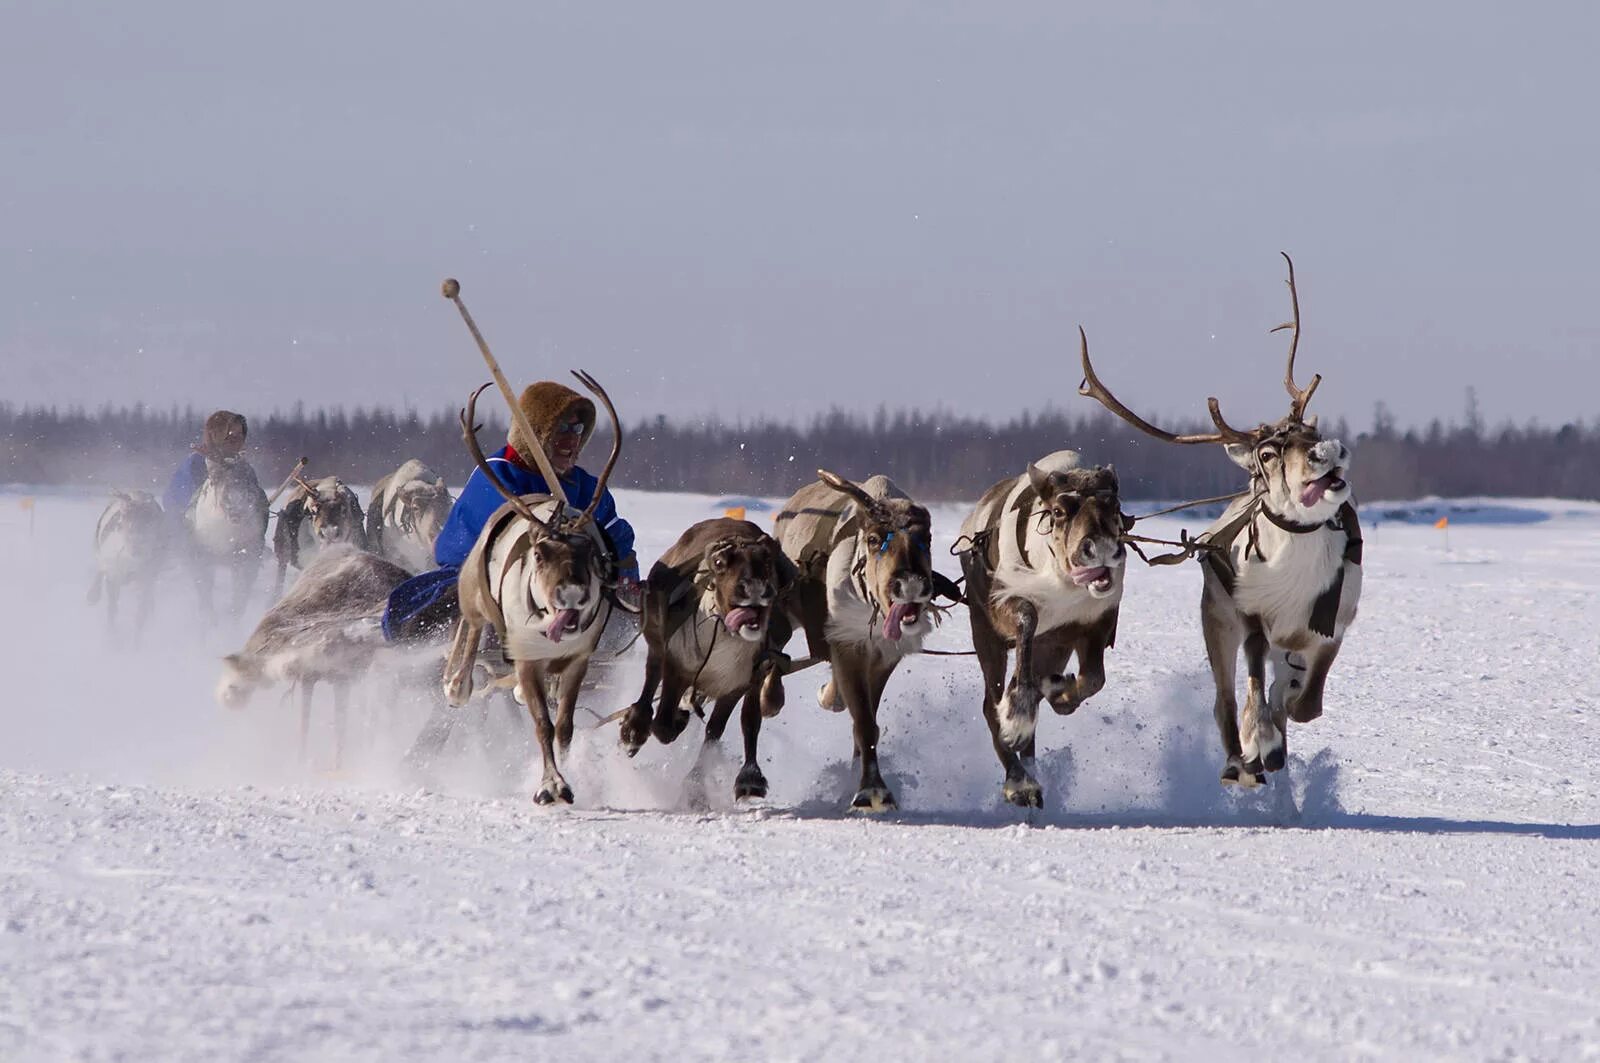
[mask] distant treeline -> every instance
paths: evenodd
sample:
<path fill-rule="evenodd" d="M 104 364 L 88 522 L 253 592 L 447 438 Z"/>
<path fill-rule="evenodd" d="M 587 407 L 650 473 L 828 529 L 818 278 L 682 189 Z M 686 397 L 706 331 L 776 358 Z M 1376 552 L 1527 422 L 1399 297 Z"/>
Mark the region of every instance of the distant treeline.
<path fill-rule="evenodd" d="M 743 425 L 656 420 L 626 425 L 623 454 L 614 482 L 619 486 L 722 494 L 787 495 L 823 466 L 856 478 L 883 470 L 914 495 L 930 500 L 975 498 L 988 484 L 1024 469 L 1026 462 L 1061 448 L 1078 449 L 1095 463 L 1115 463 L 1128 497 L 1167 499 L 1221 494 L 1241 486 L 1241 474 L 1215 446 L 1179 447 L 1143 437 L 1106 414 L 1031 413 L 997 424 L 948 413 L 880 413 L 869 417 L 833 411 L 801 425 L 764 421 Z M 1483 495 L 1600 499 L 1600 425 L 1483 427 L 1470 396 L 1465 423 L 1401 431 L 1380 404 L 1370 429 L 1356 435 L 1345 422 L 1324 425 L 1355 449 L 1353 476 L 1360 497 L 1372 500 Z M 0 403 L 0 482 L 159 488 L 198 437 L 205 411 L 189 409 L 24 407 Z M 472 469 L 454 413 L 399 413 L 384 409 L 308 412 L 297 407 L 292 413 L 250 417 L 248 456 L 270 491 L 300 455 L 309 456 L 312 476 L 337 474 L 354 483 L 369 483 L 415 456 L 458 485 Z M 585 453 L 585 465 L 598 472 L 610 442 L 602 432 Z M 485 447 L 502 445 L 504 426 L 491 422 L 482 431 Z"/>

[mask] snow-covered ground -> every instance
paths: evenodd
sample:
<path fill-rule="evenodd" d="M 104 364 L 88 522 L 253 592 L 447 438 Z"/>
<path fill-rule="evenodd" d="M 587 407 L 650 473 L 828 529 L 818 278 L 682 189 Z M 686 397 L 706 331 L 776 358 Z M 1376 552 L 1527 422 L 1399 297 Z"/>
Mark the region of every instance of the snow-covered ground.
<path fill-rule="evenodd" d="M 358 713 L 360 744 L 342 772 L 329 771 L 330 737 L 319 720 L 313 765 L 296 764 L 296 709 L 271 695 L 236 713 L 211 701 L 218 657 L 241 646 L 249 625 L 193 625 L 188 588 L 172 587 L 135 645 L 85 604 L 91 531 L 103 498 L 42 497 L 32 536 L 14 495 L 0 494 L 0 638 L 6 665 L 0 724 L 0 1060 L 559 1059 L 1284 1058 L 1580 1058 L 1600 1056 L 1600 657 L 1600 506 L 1503 504 L 1542 520 L 1453 521 L 1447 540 L 1412 507 L 1371 507 L 1363 611 L 1332 675 L 1325 718 L 1291 732 L 1292 765 L 1264 794 L 1223 792 L 1198 624 L 1198 569 L 1132 570 L 1107 689 L 1071 718 L 1043 716 L 1040 767 L 1048 808 L 1030 819 L 1002 804 L 970 658 L 919 658 L 904 666 L 885 698 L 883 757 L 904 813 L 868 822 L 842 814 L 853 784 L 847 719 L 814 706 L 815 671 L 792 683 L 789 707 L 762 732 L 771 799 L 759 809 L 731 808 L 732 757 L 713 778 L 710 811 L 694 807 L 683 782 L 696 755 L 694 734 L 626 761 L 611 727 L 581 731 L 567 775 L 578 794 L 575 809 L 536 809 L 524 771 L 526 731 L 495 715 L 492 748 L 460 747 L 447 774 L 422 787 L 397 765 L 426 712 L 425 697 L 386 678 L 371 683 Z M 709 498 L 623 494 L 648 559 L 714 506 Z M 604 714 L 633 695 L 634 661 L 588 703 Z M 965 647 L 965 614 L 955 612 L 933 645 Z M 947 543 L 960 511 L 935 513 Z M 1175 534 L 1180 520 L 1140 526 Z"/>

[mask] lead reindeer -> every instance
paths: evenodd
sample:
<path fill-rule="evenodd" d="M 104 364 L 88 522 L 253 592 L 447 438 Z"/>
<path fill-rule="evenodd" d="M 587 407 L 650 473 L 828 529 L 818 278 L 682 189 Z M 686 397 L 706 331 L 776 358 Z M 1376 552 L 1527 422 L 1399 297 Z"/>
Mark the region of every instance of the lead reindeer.
<path fill-rule="evenodd" d="M 153 603 L 155 580 L 166 560 L 169 543 L 169 524 L 159 503 L 149 491 L 116 491 L 97 523 L 95 534 L 96 573 L 88 596 L 91 604 L 105 596 L 108 628 L 115 628 L 120 595 L 125 588 L 138 589 L 137 618 L 130 637 L 137 640 Z"/>
<path fill-rule="evenodd" d="M 415 574 L 435 568 L 434 544 L 449 515 L 453 500 L 442 478 L 419 460 L 411 459 L 374 485 L 366 514 L 367 548 Z"/>
<path fill-rule="evenodd" d="M 204 611 L 211 612 L 214 571 L 218 566 L 228 570 L 232 577 L 231 615 L 241 617 L 261 564 L 268 521 L 268 501 L 253 469 L 242 457 L 205 457 L 206 477 L 183 515 L 190 533 L 196 581 Z"/>
<path fill-rule="evenodd" d="M 479 470 L 507 500 L 489 519 L 460 571 L 458 593 L 461 613 L 446 660 L 443 685 L 450 705 L 460 708 L 472 694 L 474 666 L 483 629 L 492 626 L 516 677 L 516 696 L 530 711 L 540 746 L 543 774 L 533 799 L 539 804 L 572 803 L 575 795 L 558 768 L 558 752 L 564 756 L 572 741 L 576 701 L 597 642 L 616 604 L 616 563 L 594 516 L 619 455 L 622 435 L 616 411 L 604 389 L 588 373 L 573 373 L 604 404 L 612 424 L 612 447 L 589 506 L 581 512 L 548 495 L 514 495 L 496 476 L 478 444 L 474 427 L 475 404 L 482 388 L 470 398 L 461 418 L 465 441 Z M 556 685 L 557 711 L 552 723 L 550 685 Z M 551 471 L 546 482 L 558 480 Z"/>
<path fill-rule="evenodd" d="M 303 569 L 324 549 L 345 543 L 365 550 L 366 538 L 362 509 L 355 492 L 340 479 L 332 476 L 311 481 L 295 476 L 293 492 L 281 511 L 274 532 L 274 552 L 278 563 L 273 591 L 274 599 L 281 593 L 288 567 Z"/>
<path fill-rule="evenodd" d="M 878 761 L 878 710 L 888 681 L 902 660 L 921 651 L 923 638 L 933 630 L 936 616 L 932 602 L 936 589 L 958 598 L 955 586 L 932 569 L 930 514 L 882 474 L 858 484 L 825 470 L 818 470 L 819 480 L 800 489 L 783 507 L 776 520 L 778 541 L 800 574 L 791 598 L 793 616 L 806 633 L 810 656 L 830 661 L 833 675 L 817 694 L 823 707 L 832 711 L 848 708 L 853 724 L 855 755 L 862 767 L 859 785 L 848 806 L 851 811 L 877 813 L 897 808 L 896 799 L 882 777 Z"/>
<path fill-rule="evenodd" d="M 958 552 L 967 580 L 966 595 L 974 645 L 984 677 L 983 712 L 1004 771 L 1003 797 L 1021 807 L 1042 807 L 1043 790 L 1033 774 L 1038 706 L 1045 699 L 1057 714 L 1067 715 L 1104 687 L 1104 652 L 1114 644 L 1125 572 L 1126 549 L 1121 540 L 1128 524 L 1121 512 L 1118 480 L 1112 467 L 1086 467 L 1074 451 L 1058 451 L 1030 465 L 1025 473 L 991 486 L 962 524 Z M 1007 650 L 1015 651 L 1015 665 L 1007 683 Z M 1076 654 L 1078 673 L 1065 673 L 1065 666 Z"/>
<path fill-rule="evenodd" d="M 1207 401 L 1216 432 L 1180 435 L 1157 428 L 1128 409 L 1099 381 L 1083 346 L 1081 392 L 1147 434 L 1178 445 L 1217 444 L 1249 475 L 1249 489 L 1198 539 L 1203 548 L 1202 623 L 1207 654 L 1216 687 L 1214 714 L 1226 758 L 1220 780 L 1227 785 L 1258 786 L 1287 763 L 1287 723 L 1312 721 L 1321 715 L 1327 676 L 1357 609 L 1362 584 L 1362 539 L 1348 475 L 1351 453 L 1339 440 L 1324 438 L 1305 410 L 1322 377 L 1314 375 L 1304 389 L 1295 383 L 1295 361 L 1300 334 L 1300 313 L 1292 259 L 1284 253 L 1294 318 L 1272 330 L 1292 329 L 1284 384 L 1291 400 L 1288 416 L 1243 432 L 1225 422 L 1216 397 Z M 1247 691 L 1242 713 L 1238 708 L 1235 671 L 1240 647 L 1246 655 Z M 1273 683 L 1267 688 L 1266 664 L 1273 665 Z"/>

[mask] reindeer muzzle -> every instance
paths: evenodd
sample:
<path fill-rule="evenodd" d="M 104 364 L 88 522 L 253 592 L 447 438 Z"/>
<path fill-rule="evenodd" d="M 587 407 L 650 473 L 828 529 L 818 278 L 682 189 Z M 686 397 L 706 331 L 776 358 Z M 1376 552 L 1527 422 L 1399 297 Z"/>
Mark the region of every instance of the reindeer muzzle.
<path fill-rule="evenodd" d="M 754 631 L 760 628 L 765 619 L 766 613 L 765 608 L 745 605 L 737 607 L 728 611 L 723 618 L 724 625 L 730 634 L 738 635 L 745 631 Z"/>
<path fill-rule="evenodd" d="M 898 642 L 903 636 L 903 628 L 919 623 L 923 614 L 924 603 L 897 601 L 890 606 L 884 621 L 883 634 L 885 639 Z"/>
<path fill-rule="evenodd" d="M 1299 500 L 1301 507 L 1309 508 L 1319 504 L 1328 492 L 1341 490 L 1347 485 L 1345 480 L 1338 475 L 1339 469 L 1335 468 L 1322 476 L 1307 483 L 1302 489 Z"/>
<path fill-rule="evenodd" d="M 563 637 L 576 631 L 579 626 L 579 613 L 577 609 L 566 608 L 556 611 L 546 626 L 544 632 L 545 636 L 551 643 L 559 644 Z"/>

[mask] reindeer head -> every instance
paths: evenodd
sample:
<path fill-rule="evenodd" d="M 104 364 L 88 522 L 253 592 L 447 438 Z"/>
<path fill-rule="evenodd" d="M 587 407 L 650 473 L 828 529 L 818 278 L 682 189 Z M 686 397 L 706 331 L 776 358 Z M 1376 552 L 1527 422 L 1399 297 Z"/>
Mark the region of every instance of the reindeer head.
<path fill-rule="evenodd" d="M 359 521 L 350 504 L 351 493 L 338 477 L 329 477 L 313 482 L 296 477 L 305 514 L 309 519 L 313 536 L 322 544 L 329 545 L 353 540 L 359 530 Z"/>
<path fill-rule="evenodd" d="M 532 564 L 526 566 L 529 593 L 535 605 L 549 617 L 542 631 L 551 642 L 558 643 L 566 636 L 584 629 L 601 601 L 602 590 L 611 580 L 611 564 L 598 542 L 580 523 L 564 523 L 557 519 L 548 523 L 534 524 L 528 531 Z"/>
<path fill-rule="evenodd" d="M 241 456 L 215 457 L 205 454 L 206 481 L 203 487 L 213 494 L 226 519 L 231 523 L 248 523 L 256 517 L 262 495 L 258 480 L 249 464 Z"/>
<path fill-rule="evenodd" d="M 225 708 L 239 709 L 245 706 L 262 682 L 262 673 L 257 661 L 242 654 L 232 654 L 223 658 L 222 673 L 215 691 L 216 701 Z"/>
<path fill-rule="evenodd" d="M 825 470 L 817 470 L 820 480 L 856 502 L 859 527 L 857 532 L 858 556 L 865 559 L 860 577 L 877 610 L 884 616 L 883 637 L 896 642 L 906 635 L 926 635 L 933 628 L 933 618 L 929 605 L 935 591 L 931 547 L 931 518 L 927 509 L 906 498 L 875 498 L 861 486 Z"/>
<path fill-rule="evenodd" d="M 1120 506 L 1119 484 L 1114 470 L 1111 466 L 1045 470 L 1030 464 L 1028 471 L 1030 483 L 1038 497 L 1038 507 L 1049 530 L 1051 552 L 1062 575 L 1097 598 L 1105 598 L 1115 593 L 1125 569 L 1126 551 L 1121 538 L 1125 528 Z"/>
<path fill-rule="evenodd" d="M 793 569 L 772 537 L 758 531 L 748 536 L 734 535 L 717 540 L 706 550 L 705 567 L 710 582 L 706 592 L 715 613 L 723 618 L 723 624 L 729 633 L 750 642 L 759 642 L 765 638 L 773 606 L 793 581 Z"/>
<path fill-rule="evenodd" d="M 1240 431 L 1226 423 L 1215 396 L 1206 401 L 1216 432 L 1179 435 L 1157 428 L 1128 409 L 1098 380 L 1089 358 L 1086 336 L 1080 327 L 1081 360 L 1084 377 L 1079 393 L 1097 400 L 1122 419 L 1154 437 L 1178 444 L 1221 443 L 1232 460 L 1251 473 L 1251 493 L 1275 516 L 1298 523 L 1319 523 L 1331 519 L 1352 493 L 1346 477 L 1351 454 L 1340 440 L 1324 438 L 1317 429 L 1317 418 L 1305 416 L 1305 410 L 1322 377 L 1314 375 L 1304 389 L 1295 384 L 1294 371 L 1300 331 L 1300 314 L 1292 260 L 1284 253 L 1294 318 L 1270 331 L 1292 330 L 1284 385 L 1291 399 L 1289 415 L 1272 424 L 1262 423 L 1250 431 Z"/>
<path fill-rule="evenodd" d="M 451 508 L 451 500 L 448 489 L 443 482 L 430 483 L 422 480 L 413 480 L 402 485 L 396 495 L 393 507 L 395 520 L 402 532 L 417 541 L 431 546 L 444 526 Z"/>

